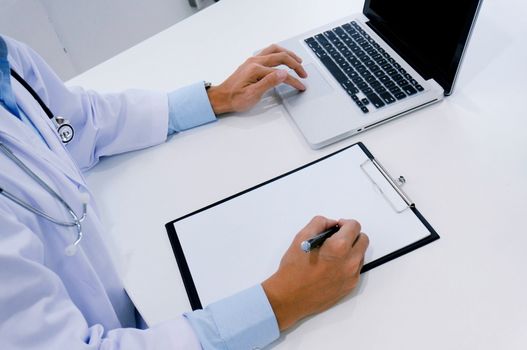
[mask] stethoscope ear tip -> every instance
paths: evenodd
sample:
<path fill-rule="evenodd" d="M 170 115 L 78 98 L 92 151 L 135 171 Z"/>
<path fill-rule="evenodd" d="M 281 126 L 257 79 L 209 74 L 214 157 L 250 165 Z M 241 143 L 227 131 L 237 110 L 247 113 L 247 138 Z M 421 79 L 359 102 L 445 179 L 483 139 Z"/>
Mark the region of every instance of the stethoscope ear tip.
<path fill-rule="evenodd" d="M 68 256 L 72 256 L 76 254 L 77 250 L 77 246 L 74 244 L 70 244 L 72 245 L 68 245 L 65 249 L 65 255 Z"/>

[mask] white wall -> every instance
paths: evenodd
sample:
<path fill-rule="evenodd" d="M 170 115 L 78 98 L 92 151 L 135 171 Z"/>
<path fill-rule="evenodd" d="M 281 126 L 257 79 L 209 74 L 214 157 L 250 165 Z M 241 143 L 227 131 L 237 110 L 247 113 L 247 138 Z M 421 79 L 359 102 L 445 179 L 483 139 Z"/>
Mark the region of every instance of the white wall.
<path fill-rule="evenodd" d="M 79 73 L 74 67 L 69 56 L 65 51 L 52 25 L 49 21 L 46 10 L 38 0 L 0 0 L 0 34 L 6 35 L 29 44 L 34 49 L 50 62 L 63 78 L 71 77 Z"/>
<path fill-rule="evenodd" d="M 189 0 L 21 0 L 0 0 L 0 33 L 5 34 L 27 43 L 41 54 L 63 79 L 68 79 L 82 72 L 193 14 L 199 10 L 189 6 Z M 214 0 L 202 0 L 202 8 L 212 4 Z"/>

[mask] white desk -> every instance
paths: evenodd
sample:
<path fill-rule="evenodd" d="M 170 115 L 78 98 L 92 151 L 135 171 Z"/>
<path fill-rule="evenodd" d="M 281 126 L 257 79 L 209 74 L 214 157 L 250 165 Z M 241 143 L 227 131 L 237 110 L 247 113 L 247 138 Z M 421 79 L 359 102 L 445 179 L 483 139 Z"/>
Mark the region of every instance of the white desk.
<path fill-rule="evenodd" d="M 176 136 L 161 146 L 104 160 L 88 174 L 88 181 L 97 197 L 105 221 L 122 257 L 120 264 L 127 289 L 147 321 L 153 325 L 188 309 L 188 302 L 164 227 L 164 223 L 357 141 L 363 141 L 393 175 L 404 174 L 408 181 L 405 189 L 441 236 L 440 240 L 365 274 L 357 292 L 329 311 L 307 320 L 292 332 L 286 333 L 274 347 L 281 349 L 524 349 L 527 342 L 527 230 L 524 223 L 527 211 L 527 114 L 524 107 L 527 94 L 526 4 L 519 0 L 485 1 L 454 94 L 438 104 L 319 151 L 310 150 L 282 107 L 268 100 L 251 112 L 222 119 L 218 122 Z M 202 79 L 220 82 L 251 53 L 264 46 L 362 9 L 362 1 L 352 0 L 319 1 L 291 0 L 224 0 L 89 71 L 70 82 L 103 91 L 137 87 L 169 90 Z"/>

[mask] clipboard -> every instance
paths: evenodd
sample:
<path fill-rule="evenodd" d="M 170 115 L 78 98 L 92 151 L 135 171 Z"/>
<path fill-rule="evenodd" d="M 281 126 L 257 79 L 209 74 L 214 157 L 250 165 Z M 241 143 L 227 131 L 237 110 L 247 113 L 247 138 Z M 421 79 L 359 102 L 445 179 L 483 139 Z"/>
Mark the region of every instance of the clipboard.
<path fill-rule="evenodd" d="M 416 206 L 363 143 L 359 142 L 281 175 L 174 220 L 165 225 L 192 309 L 195 310 L 261 282 L 277 270 L 281 258 L 291 243 L 295 234 L 301 229 L 317 214 L 333 218 L 353 218 L 361 223 L 362 229 L 371 239 L 361 274 L 439 239 L 439 235 L 418 210 Z"/>

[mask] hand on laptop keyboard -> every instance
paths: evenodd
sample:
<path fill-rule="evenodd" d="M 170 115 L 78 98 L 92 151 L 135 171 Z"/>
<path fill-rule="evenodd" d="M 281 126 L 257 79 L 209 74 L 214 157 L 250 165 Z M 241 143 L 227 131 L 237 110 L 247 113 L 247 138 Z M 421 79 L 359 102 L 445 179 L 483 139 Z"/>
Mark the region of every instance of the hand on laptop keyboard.
<path fill-rule="evenodd" d="M 305 86 L 296 78 L 288 74 L 287 70 L 277 69 L 276 67 L 283 65 L 295 71 L 298 76 L 305 79 L 308 75 L 302 66 L 302 60 L 296 54 L 277 45 L 271 45 L 256 55 L 248 59 L 226 80 L 218 86 L 213 86 L 208 89 L 208 95 L 215 114 L 220 114 L 230 112 L 239 112 L 248 110 L 260 101 L 265 92 L 282 83 L 287 84 L 301 91 L 305 90 Z"/>

